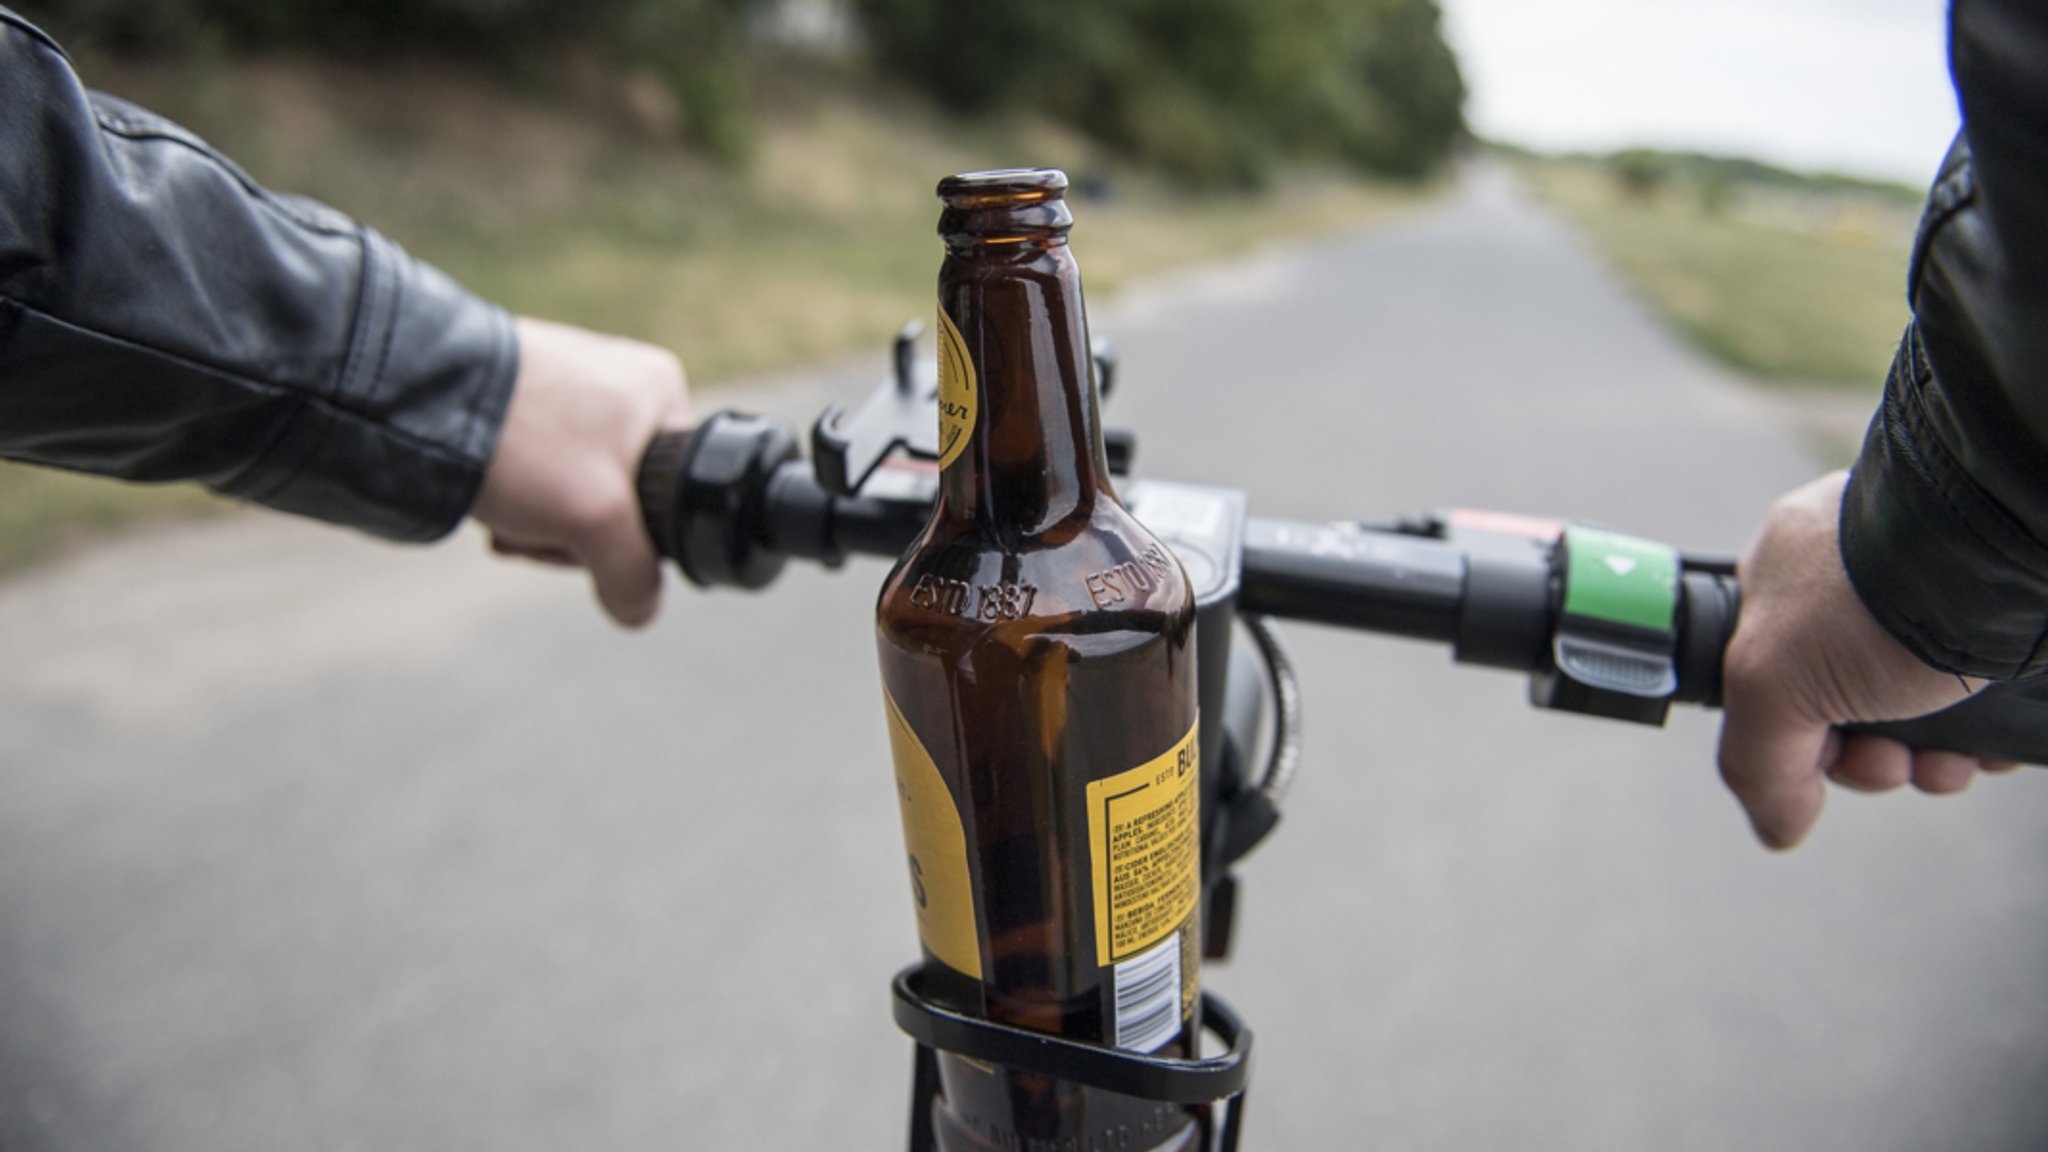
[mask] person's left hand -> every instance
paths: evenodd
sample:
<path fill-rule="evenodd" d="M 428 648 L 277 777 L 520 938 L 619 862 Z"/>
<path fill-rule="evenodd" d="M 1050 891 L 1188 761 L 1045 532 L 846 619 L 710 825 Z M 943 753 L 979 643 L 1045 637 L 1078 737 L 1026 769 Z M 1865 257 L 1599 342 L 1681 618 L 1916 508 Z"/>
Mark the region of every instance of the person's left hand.
<path fill-rule="evenodd" d="M 635 474 L 642 451 L 655 432 L 688 424 L 687 381 L 676 356 L 656 346 L 521 316 L 517 321 L 520 367 L 499 442 L 472 512 L 490 532 L 492 548 L 500 554 L 587 568 L 603 610 L 621 625 L 638 628 L 652 620 L 658 610 L 661 586 L 659 560 L 645 530 L 635 488 Z"/>

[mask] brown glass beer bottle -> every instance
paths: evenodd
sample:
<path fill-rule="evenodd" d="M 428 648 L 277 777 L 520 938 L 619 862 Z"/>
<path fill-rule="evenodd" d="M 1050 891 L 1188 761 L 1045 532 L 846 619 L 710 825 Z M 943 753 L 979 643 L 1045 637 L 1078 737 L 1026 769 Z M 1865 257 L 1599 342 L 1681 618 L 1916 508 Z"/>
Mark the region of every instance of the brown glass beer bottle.
<path fill-rule="evenodd" d="M 880 661 L 929 992 L 985 1019 L 1132 1051 L 1191 1057 L 1198 1027 L 1199 776 L 1193 597 L 1178 562 L 1120 506 L 1109 485 L 1077 266 L 1069 249 L 1065 175 L 1055 170 L 1014 170 L 953 175 L 939 185 L 946 256 L 939 276 L 940 492 L 932 520 L 886 581 L 876 611 Z M 1207 1122 L 1191 1111 L 943 1055 L 932 1120 L 942 1149 L 1180 1150 L 1196 1147 Z"/>

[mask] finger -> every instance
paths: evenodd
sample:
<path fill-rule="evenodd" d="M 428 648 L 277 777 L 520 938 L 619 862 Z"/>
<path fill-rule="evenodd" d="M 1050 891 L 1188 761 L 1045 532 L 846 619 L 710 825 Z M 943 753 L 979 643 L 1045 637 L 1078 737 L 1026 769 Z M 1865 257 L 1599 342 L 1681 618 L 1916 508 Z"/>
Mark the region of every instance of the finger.
<path fill-rule="evenodd" d="M 490 540 L 490 548 L 494 554 L 510 558 L 524 559 L 557 566 L 576 566 L 576 560 L 568 551 L 557 547 L 514 543 L 494 534 Z"/>
<path fill-rule="evenodd" d="M 659 609 L 661 578 L 658 559 L 635 510 L 631 513 L 606 517 L 578 554 L 590 572 L 596 596 L 607 614 L 624 627 L 639 628 L 651 621 Z"/>
<path fill-rule="evenodd" d="M 1979 762 L 1979 770 L 1988 774 L 2003 774 L 2015 771 L 2022 766 L 2020 762 L 2008 760 L 1994 759 L 1986 759 Z"/>
<path fill-rule="evenodd" d="M 1911 756 L 1911 776 L 1914 786 L 1925 794 L 1943 795 L 1958 793 L 1968 788 L 1975 776 L 1979 763 L 1977 758 L 1949 751 L 1921 750 Z"/>
<path fill-rule="evenodd" d="M 694 414 L 686 393 L 663 413 L 657 428 L 662 431 L 687 431 L 695 426 Z"/>
<path fill-rule="evenodd" d="M 1721 775 L 1746 812 L 1761 843 L 1778 852 L 1794 847 L 1805 837 L 1818 818 L 1825 798 L 1823 779 L 1831 729 L 1826 724 L 1797 717 L 1754 701 L 1742 708 L 1732 702 L 1723 722 L 1719 753 Z"/>
<path fill-rule="evenodd" d="M 1859 792 L 1880 793 L 1892 791 L 1908 783 L 1911 775 L 1911 755 L 1896 742 L 1869 737 L 1844 737 L 1837 762 L 1828 770 L 1828 776 L 1835 783 Z M 1863 746 L 1867 743 L 1894 744 L 1899 750 L 1899 755 L 1886 755 Z"/>
<path fill-rule="evenodd" d="M 1852 735 L 1844 737 L 1841 756 L 1828 775 L 1837 782 L 1856 790 L 1875 793 L 1891 791 L 1906 784 L 1911 779 L 1913 767 L 1913 751 L 1896 740 L 1870 735 Z"/>

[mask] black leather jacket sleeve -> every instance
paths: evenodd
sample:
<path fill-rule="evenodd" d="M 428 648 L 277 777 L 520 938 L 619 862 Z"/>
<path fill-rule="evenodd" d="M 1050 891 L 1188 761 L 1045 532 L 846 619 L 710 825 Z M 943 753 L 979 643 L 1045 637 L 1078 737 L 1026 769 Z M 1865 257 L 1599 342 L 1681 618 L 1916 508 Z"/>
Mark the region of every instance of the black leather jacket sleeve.
<path fill-rule="evenodd" d="M 2048 342 L 2048 5 L 2036 0 L 1955 0 L 1951 10 L 1951 61 L 1966 125 L 1933 188 L 1916 245 L 1908 286 L 1914 313 L 1846 493 L 1840 526 L 1843 559 L 1858 593 L 1881 622 L 1926 661 L 1946 670 L 1996 678 L 2029 677 L 2048 666 Z"/>
<path fill-rule="evenodd" d="M 143 481 L 194 480 L 232 496 L 402 539 L 425 540 L 447 533 L 467 512 L 491 456 L 517 367 L 511 320 L 373 232 L 318 204 L 266 191 L 192 135 L 131 105 L 84 90 L 56 43 L 0 7 L 0 456 Z"/>

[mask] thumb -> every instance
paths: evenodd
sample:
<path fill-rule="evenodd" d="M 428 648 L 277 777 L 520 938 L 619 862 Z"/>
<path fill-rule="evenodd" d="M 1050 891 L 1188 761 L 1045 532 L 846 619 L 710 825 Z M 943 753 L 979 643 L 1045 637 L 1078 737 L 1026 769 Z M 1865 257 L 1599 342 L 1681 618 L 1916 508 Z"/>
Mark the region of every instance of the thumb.
<path fill-rule="evenodd" d="M 578 559 L 589 571 L 597 598 L 607 615 L 626 628 L 641 628 L 653 620 L 659 609 L 661 594 L 661 573 L 657 556 L 634 507 L 633 513 L 609 517 L 578 550 Z"/>
<path fill-rule="evenodd" d="M 1779 701 L 1738 698 L 1744 694 L 1731 682 L 1719 747 L 1719 765 L 1722 778 L 1744 808 L 1761 843 L 1776 851 L 1790 850 L 1803 840 L 1819 818 L 1825 797 L 1825 771 L 1840 751 L 1840 737 L 1827 722 L 1807 716 Z"/>

